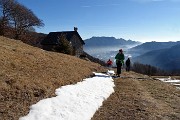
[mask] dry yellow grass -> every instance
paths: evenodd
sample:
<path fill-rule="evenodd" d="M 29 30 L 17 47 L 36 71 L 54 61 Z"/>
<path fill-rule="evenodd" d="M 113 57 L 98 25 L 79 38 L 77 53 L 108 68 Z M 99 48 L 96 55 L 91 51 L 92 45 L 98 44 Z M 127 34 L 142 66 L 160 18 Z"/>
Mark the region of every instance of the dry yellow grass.
<path fill-rule="evenodd" d="M 61 86 L 70 84 L 74 84 L 80 81 L 84 78 L 90 77 L 93 71 L 100 72 L 105 72 L 105 69 L 99 65 L 91 62 L 79 59 L 75 57 L 63 54 L 52 52 L 45 51 L 28 45 L 21 42 L 10 39 L 4 37 L 0 37 L 0 120 L 18 120 L 19 117 L 27 114 L 29 110 L 29 106 L 35 103 L 40 100 L 45 98 L 54 96 L 55 89 Z M 180 90 L 178 90 L 173 86 L 169 84 L 154 80 L 148 76 L 132 72 L 125 72 L 123 71 L 122 75 L 124 78 L 115 79 L 115 91 L 107 100 L 103 102 L 103 106 L 96 112 L 92 119 L 93 120 L 176 120 L 180 119 Z"/>
<path fill-rule="evenodd" d="M 74 84 L 91 75 L 93 71 L 101 71 L 105 69 L 97 64 L 87 61 L 76 58 L 76 57 L 59 53 L 45 51 L 41 49 L 33 47 L 16 40 L 10 39 L 4 37 L 0 37 L 0 96 L 1 101 L 0 106 L 1 106 L 0 113 L 0 120 L 8 120 L 12 119 L 15 120 L 24 115 L 28 113 L 29 107 L 31 105 L 44 98 L 51 97 L 54 95 L 55 89 L 61 86 L 70 84 Z"/>
<path fill-rule="evenodd" d="M 160 81 L 156 80 L 154 80 L 150 77 L 132 72 L 126 73 L 128 72 L 123 72 L 122 76 L 126 76 L 123 78 L 115 79 L 115 91 L 107 100 L 103 102 L 103 106 L 96 112 L 92 119 L 93 120 L 180 120 L 180 90 L 176 89 L 176 87 L 167 83 L 164 83 Z"/>

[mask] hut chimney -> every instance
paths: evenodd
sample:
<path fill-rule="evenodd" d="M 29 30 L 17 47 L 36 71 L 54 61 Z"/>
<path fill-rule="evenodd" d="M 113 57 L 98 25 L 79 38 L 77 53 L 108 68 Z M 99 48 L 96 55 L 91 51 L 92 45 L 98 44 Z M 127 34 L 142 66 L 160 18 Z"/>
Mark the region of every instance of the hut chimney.
<path fill-rule="evenodd" d="M 76 27 L 74 27 L 74 31 L 77 31 L 79 29 Z"/>

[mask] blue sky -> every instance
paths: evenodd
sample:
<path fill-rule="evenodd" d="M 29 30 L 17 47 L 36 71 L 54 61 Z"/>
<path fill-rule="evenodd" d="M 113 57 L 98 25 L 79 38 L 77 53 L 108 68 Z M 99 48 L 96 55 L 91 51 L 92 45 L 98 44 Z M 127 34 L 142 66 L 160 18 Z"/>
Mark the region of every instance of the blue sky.
<path fill-rule="evenodd" d="M 83 39 L 91 38 L 93 36 L 107 36 L 119 38 L 129 39 L 137 41 L 145 42 L 152 41 L 180 41 L 180 0 L 17 0 L 31 10 L 42 20 L 45 25 L 43 28 L 37 28 L 36 31 L 39 32 L 46 33 L 58 31 L 71 31 L 74 27 L 78 27 L 78 31 Z"/>

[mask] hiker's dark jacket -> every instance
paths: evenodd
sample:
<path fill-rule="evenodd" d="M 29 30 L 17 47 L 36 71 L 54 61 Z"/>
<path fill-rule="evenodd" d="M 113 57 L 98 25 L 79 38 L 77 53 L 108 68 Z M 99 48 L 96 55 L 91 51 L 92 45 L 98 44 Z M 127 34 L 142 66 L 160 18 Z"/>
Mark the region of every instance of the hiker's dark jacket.
<path fill-rule="evenodd" d="M 126 62 L 126 66 L 130 66 L 130 59 L 127 59 Z"/>

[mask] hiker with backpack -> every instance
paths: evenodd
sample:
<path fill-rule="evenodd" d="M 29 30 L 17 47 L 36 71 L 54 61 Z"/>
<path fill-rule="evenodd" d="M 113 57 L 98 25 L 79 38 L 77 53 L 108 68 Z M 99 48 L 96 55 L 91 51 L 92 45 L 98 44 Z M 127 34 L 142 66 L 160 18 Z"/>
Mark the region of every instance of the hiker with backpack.
<path fill-rule="evenodd" d="M 125 63 L 126 63 L 126 71 L 129 72 L 130 70 L 130 64 L 131 66 L 130 58 L 128 58 Z"/>
<path fill-rule="evenodd" d="M 113 62 L 109 59 L 107 62 L 107 66 L 110 67 L 112 66 Z"/>
<path fill-rule="evenodd" d="M 120 77 L 121 71 L 122 64 L 123 66 L 124 64 L 124 56 L 123 51 L 124 50 L 120 49 L 116 56 L 115 56 L 117 68 L 117 77 Z"/>

